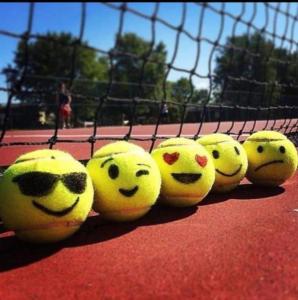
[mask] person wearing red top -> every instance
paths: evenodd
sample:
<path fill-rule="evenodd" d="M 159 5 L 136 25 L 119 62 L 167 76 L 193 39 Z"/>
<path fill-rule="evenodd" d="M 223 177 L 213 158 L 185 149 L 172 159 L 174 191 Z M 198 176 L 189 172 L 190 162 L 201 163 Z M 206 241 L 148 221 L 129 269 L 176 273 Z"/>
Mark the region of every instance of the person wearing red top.
<path fill-rule="evenodd" d="M 60 122 L 60 126 L 62 129 L 66 127 L 66 128 L 70 128 L 70 123 L 71 111 L 72 111 L 71 107 L 71 103 L 72 99 L 70 94 L 69 91 L 67 91 L 65 84 L 66 83 L 61 82 L 59 85 L 59 89 L 58 98 L 59 106 Z"/>

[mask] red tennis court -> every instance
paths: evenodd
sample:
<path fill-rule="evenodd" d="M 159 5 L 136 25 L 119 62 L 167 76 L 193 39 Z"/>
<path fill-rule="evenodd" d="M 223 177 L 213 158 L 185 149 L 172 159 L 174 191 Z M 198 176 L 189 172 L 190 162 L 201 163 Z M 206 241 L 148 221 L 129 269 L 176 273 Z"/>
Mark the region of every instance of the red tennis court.
<path fill-rule="evenodd" d="M 298 175 L 281 187 L 268 189 L 258 188 L 245 182 L 235 191 L 224 196 L 209 195 L 199 207 L 184 209 L 174 209 L 156 206 L 147 216 L 136 222 L 125 224 L 104 223 L 97 215 L 92 215 L 75 236 L 57 245 L 38 246 L 25 244 L 17 240 L 8 232 L 2 232 L 0 243 L 1 254 L 0 259 L 0 298 L 9 300 L 14 299 L 138 299 L 286 299 L 296 299 L 298 295 L 297 283 L 298 277 L 298 239 L 297 234 L 298 222 L 297 187 Z"/>
<path fill-rule="evenodd" d="M 0 147 L 0 165 L 6 166 L 13 162 L 17 157 L 25 152 L 48 147 L 45 143 L 54 135 L 54 130 L 15 130 L 11 131 L 7 131 L 2 142 L 3 144 L 7 143 L 10 147 Z M 76 158 L 80 160 L 85 160 L 90 158 L 90 143 L 86 142 L 93 133 L 93 128 L 76 128 L 74 129 L 64 129 L 58 131 L 58 141 L 53 148 L 63 150 L 71 153 Z M 253 129 L 256 131 L 272 127 L 273 131 L 279 129 L 282 133 L 285 129 L 297 124 L 298 119 L 292 119 L 284 120 L 270 120 L 267 124 L 267 121 L 248 121 L 242 129 L 244 122 L 220 122 L 218 132 L 226 132 L 230 130 L 233 137 L 237 138 L 241 128 L 244 133 L 240 135 L 240 141 L 245 139 L 249 135 L 244 132 L 249 132 Z M 123 139 L 128 132 L 130 127 L 120 126 L 115 126 L 111 127 L 97 127 L 97 136 L 104 139 L 95 143 L 95 149 L 111 141 L 110 139 Z M 155 125 L 139 125 L 133 127 L 130 135 L 130 139 L 137 139 L 133 141 L 148 150 L 149 150 L 152 142 L 151 138 L 155 130 Z M 160 141 L 158 137 L 176 137 L 179 130 L 180 124 L 168 124 L 166 125 L 159 125 L 157 135 L 157 145 Z M 197 133 L 200 124 L 185 123 L 182 128 L 181 136 L 192 137 Z M 214 132 L 217 129 L 218 123 L 203 123 L 200 133 L 202 135 Z M 46 145 L 40 145 L 28 146 L 23 144 L 26 143 L 43 143 Z M 20 143 L 23 145 L 16 145 Z"/>
<path fill-rule="evenodd" d="M 146 216 L 139 221 L 123 224 L 116 224 L 103 221 L 99 215 L 92 213 L 79 232 L 67 240 L 55 245 L 36 246 L 21 242 L 1 226 L 0 252 L 0 299 L 86 299 L 90 298 L 103 299 L 237 299 L 296 299 L 298 295 L 298 252 L 297 248 L 298 212 L 297 191 L 298 173 L 282 186 L 274 188 L 259 188 L 245 181 L 233 192 L 225 195 L 210 194 L 198 207 L 179 209 L 157 206 Z M 51 135 L 53 131 L 8 131 L 4 141 L 11 143 L 26 139 L 33 141 L 46 141 Z M 8 164 L 18 155 L 34 148 L 27 146 L 11 146 L 1 148 L 1 164 Z M 68 151 L 80 159 L 88 157 L 91 146 L 87 144 L 60 143 L 58 148 Z M 61 138 L 88 139 L 91 129 L 73 129 L 60 131 Z M 110 137 L 114 134 L 125 135 L 128 128 L 123 127 L 100 128 L 98 134 L 106 135 Z M 145 137 L 152 134 L 154 126 L 135 126 L 131 135 Z M 162 125 L 159 130 L 158 135 L 175 135 L 178 125 Z M 194 135 L 197 129 L 195 124 L 184 124 L 183 135 Z M 212 131 L 216 124 L 204 124 L 203 134 Z M 229 128 L 230 122 L 220 124 L 223 131 Z M 285 121 L 277 121 L 274 126 L 280 126 Z M 264 123 L 259 122 L 257 126 L 261 129 Z"/>

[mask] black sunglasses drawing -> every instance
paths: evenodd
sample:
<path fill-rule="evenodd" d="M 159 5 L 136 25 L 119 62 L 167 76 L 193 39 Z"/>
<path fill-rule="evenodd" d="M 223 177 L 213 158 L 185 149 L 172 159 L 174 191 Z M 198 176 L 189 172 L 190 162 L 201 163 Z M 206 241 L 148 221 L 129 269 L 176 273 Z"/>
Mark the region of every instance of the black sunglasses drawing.
<path fill-rule="evenodd" d="M 60 175 L 46 172 L 40 172 L 36 171 L 34 172 L 30 172 L 19 175 L 13 178 L 13 182 L 18 184 L 21 191 L 24 195 L 31 196 L 44 196 L 49 195 L 60 180 L 67 189 L 73 193 L 77 194 L 81 194 L 85 191 L 86 187 L 86 181 L 87 177 L 86 173 L 80 172 L 74 172 Z"/>

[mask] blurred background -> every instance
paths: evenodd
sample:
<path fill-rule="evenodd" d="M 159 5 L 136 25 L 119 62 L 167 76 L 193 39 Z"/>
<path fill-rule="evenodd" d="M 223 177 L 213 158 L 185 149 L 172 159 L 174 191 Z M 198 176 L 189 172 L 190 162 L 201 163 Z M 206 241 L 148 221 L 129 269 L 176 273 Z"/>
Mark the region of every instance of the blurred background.
<path fill-rule="evenodd" d="M 99 3 L 34 3 L 0 3 L 0 10 L 0 124 L 4 120 L 9 93 L 13 92 L 10 107 L 11 112 L 6 129 L 54 128 L 56 119 L 58 84 L 63 81 L 72 97 L 71 127 L 91 127 L 95 118 L 98 125 L 155 124 L 161 111 L 166 113 L 162 123 L 201 122 L 203 110 L 205 122 L 232 120 L 280 119 L 297 117 L 298 79 L 297 20 L 298 3 L 292 3 Z"/>

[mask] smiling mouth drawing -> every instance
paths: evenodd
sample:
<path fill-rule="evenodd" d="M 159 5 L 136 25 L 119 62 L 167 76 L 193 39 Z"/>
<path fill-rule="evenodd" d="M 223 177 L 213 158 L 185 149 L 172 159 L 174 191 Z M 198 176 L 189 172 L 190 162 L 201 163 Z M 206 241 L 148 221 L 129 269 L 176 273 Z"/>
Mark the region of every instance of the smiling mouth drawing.
<path fill-rule="evenodd" d="M 32 202 L 35 207 L 40 210 L 49 215 L 55 216 L 57 217 L 61 217 L 71 212 L 75 207 L 77 205 L 79 201 L 79 196 L 74 203 L 71 206 L 64 209 L 58 211 L 54 211 L 40 204 L 33 200 Z"/>
<path fill-rule="evenodd" d="M 216 168 L 216 172 L 224 176 L 228 177 L 232 177 L 239 173 L 242 167 L 242 164 L 240 164 L 239 168 L 234 172 L 230 174 L 225 173 L 217 169 Z"/>
<path fill-rule="evenodd" d="M 200 173 L 171 173 L 172 177 L 179 182 L 186 184 L 194 183 L 195 182 L 200 179 L 201 175 Z"/>
<path fill-rule="evenodd" d="M 129 190 L 120 188 L 119 191 L 121 194 L 127 197 L 132 197 L 138 190 L 138 186 L 135 186 L 135 187 Z"/>
<path fill-rule="evenodd" d="M 264 167 L 265 167 L 272 164 L 283 163 L 283 160 L 274 160 L 269 162 L 268 162 L 261 165 L 256 168 L 255 171 L 257 171 Z"/>

